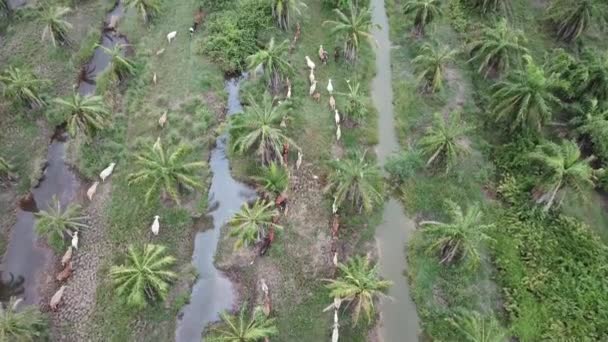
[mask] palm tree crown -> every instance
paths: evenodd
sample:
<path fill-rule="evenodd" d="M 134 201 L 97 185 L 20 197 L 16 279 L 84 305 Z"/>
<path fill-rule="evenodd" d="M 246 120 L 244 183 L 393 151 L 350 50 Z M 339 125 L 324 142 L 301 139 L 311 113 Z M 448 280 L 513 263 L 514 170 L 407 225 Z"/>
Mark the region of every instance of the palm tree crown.
<path fill-rule="evenodd" d="M 278 195 L 284 192 L 287 188 L 289 184 L 289 176 L 286 168 L 283 166 L 275 162 L 271 162 L 269 166 L 264 166 L 262 169 L 262 175 L 254 178 L 254 180 L 261 182 L 263 188 L 266 192 L 271 194 Z"/>
<path fill-rule="evenodd" d="M 445 118 L 440 114 L 436 112 L 433 124 L 429 127 L 419 143 L 421 148 L 422 153 L 428 157 L 427 165 L 436 164 L 444 166 L 446 174 L 457 163 L 458 159 L 469 152 L 469 146 L 465 140 L 465 136 L 472 128 L 463 124 L 459 113 L 452 113 L 449 118 Z"/>
<path fill-rule="evenodd" d="M 362 91 L 360 91 L 360 83 L 358 82 L 353 84 L 347 79 L 347 84 L 349 89 L 349 93 L 339 93 L 337 94 L 346 97 L 347 101 L 345 108 L 344 118 L 348 118 L 349 117 L 357 123 L 361 123 L 368 113 L 368 109 L 364 100 L 364 96 Z"/>
<path fill-rule="evenodd" d="M 282 80 L 286 77 L 293 73 L 293 68 L 286 58 L 286 55 L 289 50 L 289 42 L 288 39 L 277 45 L 272 37 L 267 45 L 266 49 L 262 49 L 254 54 L 247 57 L 248 67 L 252 70 L 262 67 L 265 75 L 268 79 L 268 83 L 274 93 L 278 92 Z"/>
<path fill-rule="evenodd" d="M 238 316 L 234 316 L 224 312 L 220 314 L 223 323 L 221 328 L 211 328 L 212 334 L 205 339 L 210 342 L 257 342 L 278 334 L 278 330 L 274 320 L 265 316 L 262 307 L 256 307 L 253 312 L 251 319 L 247 320 L 246 315 L 246 305 L 244 304 L 241 309 Z"/>
<path fill-rule="evenodd" d="M 148 23 L 149 21 L 160 13 L 161 4 L 160 0 L 125 0 L 125 6 L 129 8 L 133 8 L 137 10 L 142 17 L 145 23 Z"/>
<path fill-rule="evenodd" d="M 17 309 L 22 300 L 11 297 L 8 303 L 4 304 L 0 304 L 0 341 L 34 341 L 43 340 L 47 334 L 48 325 L 46 320 L 42 313 L 34 306 L 29 306 L 23 309 L 17 310 Z"/>
<path fill-rule="evenodd" d="M 446 46 L 436 47 L 427 43 L 421 47 L 419 55 L 415 58 L 412 61 L 419 75 L 419 81 L 424 82 L 425 88 L 431 92 L 435 92 L 441 89 L 443 85 L 443 81 L 446 65 L 454 60 L 457 50 L 453 50 Z"/>
<path fill-rule="evenodd" d="M 579 38 L 591 25 L 602 25 L 606 23 L 606 17 L 608 10 L 606 3 L 602 1 L 592 0 L 580 0 L 576 1 L 564 0 L 554 0 L 547 10 L 549 19 L 553 22 L 556 27 L 558 37 L 566 42 L 570 42 Z"/>
<path fill-rule="evenodd" d="M 290 26 L 292 16 L 297 16 L 301 15 L 302 9 L 304 9 L 308 6 L 302 1 L 298 0 L 272 0 L 272 16 L 276 19 L 278 27 L 283 30 L 287 30 Z"/>
<path fill-rule="evenodd" d="M 97 130 L 101 130 L 109 125 L 108 118 L 109 112 L 101 96 L 81 96 L 78 92 L 74 92 L 71 97 L 64 99 L 58 98 L 53 101 L 64 109 L 67 117 L 67 128 L 69 133 L 73 138 L 79 132 L 88 137 L 92 136 Z"/>
<path fill-rule="evenodd" d="M 102 49 L 110 58 L 110 63 L 108 69 L 120 80 L 122 80 L 128 76 L 134 74 L 135 70 L 135 66 L 131 60 L 124 56 L 124 48 L 127 46 L 123 44 L 118 44 L 114 45 L 112 49 L 106 47 L 98 44 L 95 46 Z"/>
<path fill-rule="evenodd" d="M 128 249 L 126 262 L 122 265 L 116 266 L 112 266 L 110 270 L 110 276 L 117 290 L 117 294 L 125 300 L 128 305 L 140 308 L 146 306 L 148 300 L 165 299 L 168 292 L 170 283 L 177 278 L 176 274 L 169 269 L 175 264 L 176 258 L 166 255 L 167 247 L 158 245 L 148 244 L 141 250 L 130 245 Z"/>
<path fill-rule="evenodd" d="M 42 36 L 42 40 L 49 39 L 54 47 L 58 43 L 63 44 L 68 42 L 67 32 L 73 27 L 70 23 L 62 18 L 70 12 L 71 12 L 71 9 L 67 7 L 57 6 L 47 6 L 43 8 L 37 20 L 44 25 Z"/>
<path fill-rule="evenodd" d="M 43 87 L 48 81 L 39 79 L 34 73 L 27 69 L 19 68 L 10 66 L 0 74 L 0 85 L 2 85 L 3 91 L 3 96 L 23 104 L 40 107 L 44 105 L 45 103 L 40 94 Z"/>
<path fill-rule="evenodd" d="M 411 14 L 415 15 L 414 23 L 415 27 L 417 33 L 424 35 L 425 27 L 433 21 L 442 15 L 441 2 L 440 0 L 410 0 L 404 4 L 403 12 L 407 15 Z"/>
<path fill-rule="evenodd" d="M 66 234 L 70 236 L 73 232 L 78 231 L 82 228 L 86 228 L 89 226 L 84 222 L 88 217 L 82 214 L 82 208 L 77 204 L 71 202 L 64 211 L 60 202 L 57 197 L 53 197 L 48 209 L 36 213 L 37 220 L 36 225 L 36 232 L 40 235 L 46 236 L 51 246 L 58 250 L 63 249 L 65 243 L 64 238 Z"/>
<path fill-rule="evenodd" d="M 360 45 L 361 40 L 366 39 L 371 42 L 376 43 L 370 31 L 377 26 L 372 23 L 371 11 L 366 7 L 359 9 L 352 4 L 350 0 L 350 11 L 348 16 L 338 8 L 333 10 L 336 15 L 338 20 L 333 20 L 325 21 L 322 25 L 330 24 L 332 27 L 329 33 L 334 36 L 339 36 L 344 42 L 344 48 L 345 58 L 350 61 L 354 61 L 357 57 L 357 53 Z"/>
<path fill-rule="evenodd" d="M 233 248 L 238 249 L 244 246 L 248 246 L 262 239 L 266 234 L 268 229 L 281 229 L 283 227 L 273 222 L 273 217 L 279 214 L 277 210 L 273 208 L 274 203 L 270 202 L 267 203 L 261 200 L 257 200 L 252 205 L 244 204 L 239 212 L 232 217 L 228 223 L 232 228 L 230 236 L 238 238 L 237 239 Z"/>

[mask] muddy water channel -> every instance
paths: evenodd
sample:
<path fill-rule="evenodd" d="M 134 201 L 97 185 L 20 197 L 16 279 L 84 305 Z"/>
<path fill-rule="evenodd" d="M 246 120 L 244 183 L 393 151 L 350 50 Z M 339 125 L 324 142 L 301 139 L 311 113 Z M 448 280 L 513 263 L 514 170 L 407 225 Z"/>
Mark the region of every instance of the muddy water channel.
<path fill-rule="evenodd" d="M 217 139 L 215 148 L 212 152 L 209 164 L 213 174 L 209 192 L 210 214 L 213 219 L 213 228 L 196 234 L 192 262 L 198 272 L 198 278 L 192 289 L 190 302 L 180 313 L 178 317 L 176 336 L 176 342 L 199 342 L 204 328 L 210 323 L 218 320 L 220 312 L 231 309 L 235 300 L 235 295 L 233 285 L 223 272 L 217 269 L 214 264 L 214 258 L 220 236 L 220 231 L 234 213 L 238 211 L 242 204 L 255 199 L 256 195 L 254 190 L 232 178 L 226 151 L 227 145 L 227 135 L 223 134 Z M 227 114 L 231 115 L 242 111 L 239 95 L 239 88 L 240 78 L 232 78 L 226 82 L 226 90 L 228 94 Z"/>
<path fill-rule="evenodd" d="M 35 230 L 35 212 L 46 209 L 54 196 L 59 199 L 63 207 L 75 199 L 81 184 L 77 176 L 65 162 L 67 134 L 59 127 L 52 138 L 47 154 L 47 160 L 40 183 L 31 192 L 30 198 L 21 202 L 16 212 L 16 222 L 11 231 L 6 252 L 2 260 L 1 266 L 3 283 L 21 284 L 18 288 L 9 295 L 21 296 L 26 304 L 38 304 L 41 299 L 41 287 L 47 283 L 47 272 L 52 271 L 54 262 L 52 250 L 39 240 Z M 95 77 L 109 66 L 110 58 L 99 48 L 94 51 L 94 57 L 86 67 L 88 74 L 88 80 L 80 83 L 78 87 L 80 94 L 85 95 L 93 94 L 95 90 Z M 126 39 L 112 31 L 104 30 L 102 41 L 103 46 L 110 48 L 119 43 L 125 43 Z M 118 3 L 114 9 L 107 14 L 106 22 L 110 22 L 112 17 L 119 17 L 124 13 L 122 4 Z"/>
<path fill-rule="evenodd" d="M 404 214 L 402 206 L 395 198 L 391 198 L 384 207 L 383 220 L 376 230 L 376 239 L 379 250 L 379 268 L 382 276 L 394 283 L 389 292 L 390 300 L 383 300 L 380 308 L 382 321 L 380 329 L 381 340 L 388 342 L 398 341 L 403 342 L 409 342 L 418 341 L 419 321 L 415 305 L 410 297 L 408 281 L 405 274 L 407 270 L 406 257 L 406 245 L 415 228 L 414 222 Z M 381 166 L 385 163 L 390 154 L 399 150 L 399 145 L 396 135 L 393 111 L 393 100 L 391 62 L 390 58 L 391 50 L 391 45 L 389 37 L 389 25 L 383 0 L 372 0 L 372 18 L 374 23 L 380 25 L 382 29 L 374 30 L 374 36 L 378 43 L 376 50 L 376 75 L 372 83 L 372 97 L 379 114 L 379 143 L 377 147 L 377 153 Z"/>

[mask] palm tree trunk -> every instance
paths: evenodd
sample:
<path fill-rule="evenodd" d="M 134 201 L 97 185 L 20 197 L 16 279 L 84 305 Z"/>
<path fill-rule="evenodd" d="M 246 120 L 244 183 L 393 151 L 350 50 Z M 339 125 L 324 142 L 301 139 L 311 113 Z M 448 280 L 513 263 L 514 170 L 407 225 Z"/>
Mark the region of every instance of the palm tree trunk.
<path fill-rule="evenodd" d="M 552 205 L 559 190 L 561 186 L 561 180 L 560 180 L 551 193 L 549 200 L 548 199 L 547 203 L 543 209 L 545 212 L 549 210 Z"/>

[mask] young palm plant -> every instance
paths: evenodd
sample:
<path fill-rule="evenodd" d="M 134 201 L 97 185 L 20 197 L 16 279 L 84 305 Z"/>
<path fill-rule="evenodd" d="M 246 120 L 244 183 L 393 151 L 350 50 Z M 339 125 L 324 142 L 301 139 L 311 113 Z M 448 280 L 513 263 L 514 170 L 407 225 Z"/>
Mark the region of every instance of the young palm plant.
<path fill-rule="evenodd" d="M 18 307 L 22 300 L 11 297 L 7 304 L 0 304 L 0 341 L 43 341 L 47 335 L 48 326 L 44 315 L 34 306 L 28 306 L 18 311 Z"/>
<path fill-rule="evenodd" d="M 65 246 L 65 235 L 70 235 L 74 232 L 89 226 L 85 223 L 87 216 L 83 215 L 82 209 L 78 204 L 72 203 L 67 206 L 64 211 L 58 198 L 54 196 L 47 210 L 43 210 L 35 214 L 37 218 L 36 225 L 36 231 L 38 235 L 46 236 L 50 245 L 57 250 L 62 250 Z"/>
<path fill-rule="evenodd" d="M 10 66 L 0 74 L 0 85 L 2 85 L 3 91 L 3 96 L 24 105 L 28 105 L 31 107 L 42 107 L 45 103 L 41 96 L 42 87 L 48 82 L 45 80 L 39 79 L 34 73 L 27 69 L 19 68 Z"/>
<path fill-rule="evenodd" d="M 331 25 L 332 27 L 329 32 L 331 36 L 337 36 L 344 41 L 344 52 L 346 60 L 353 62 L 356 60 L 360 42 L 365 39 L 374 44 L 375 41 L 372 35 L 371 30 L 380 26 L 372 23 L 371 11 L 367 8 L 357 8 L 350 0 L 350 10 L 348 16 L 341 10 L 337 8 L 333 10 L 337 17 L 337 20 L 329 20 L 324 22 L 323 25 Z"/>
<path fill-rule="evenodd" d="M 145 151 L 140 153 L 135 156 L 135 164 L 139 167 L 139 171 L 128 175 L 129 184 L 145 184 L 148 190 L 145 195 L 145 201 L 149 202 L 153 196 L 161 192 L 165 198 L 167 194 L 180 206 L 180 190 L 184 189 L 192 191 L 196 189 L 202 190 L 203 184 L 194 177 L 205 167 L 206 163 L 202 161 L 191 162 L 187 161 L 192 153 L 192 149 L 186 145 L 180 145 L 171 152 L 167 149 L 164 149 L 159 139 L 152 147 L 148 147 Z"/>
<path fill-rule="evenodd" d="M 465 211 L 459 206 L 453 202 L 448 200 L 446 204 L 451 222 L 447 223 L 432 221 L 423 221 L 419 224 L 423 227 L 423 233 L 430 243 L 427 250 L 428 252 L 439 255 L 441 264 L 449 265 L 459 261 L 464 261 L 470 268 L 475 268 L 479 265 L 480 259 L 479 249 L 482 241 L 493 241 L 486 233 L 493 225 L 482 224 L 483 213 L 478 204 L 472 205 Z"/>
<path fill-rule="evenodd" d="M 279 28 L 283 30 L 287 30 L 291 24 L 291 18 L 296 16 L 300 16 L 303 9 L 307 8 L 307 5 L 303 1 L 297 0 L 272 0 L 272 14 L 276 21 Z"/>
<path fill-rule="evenodd" d="M 415 58 L 412 61 L 417 72 L 419 81 L 424 83 L 424 90 L 434 93 L 443 88 L 443 80 L 446 66 L 453 61 L 458 51 L 451 49 L 447 46 L 437 47 L 431 44 L 427 43 L 421 47 L 419 55 Z"/>
<path fill-rule="evenodd" d="M 471 342 L 506 342 L 508 337 L 506 331 L 494 317 L 485 317 L 476 311 L 458 310 L 458 315 L 454 318 L 450 318 L 449 321 L 452 325 L 460 334 L 463 339 L 462 341 Z"/>
<path fill-rule="evenodd" d="M 42 8 L 38 20 L 44 27 L 42 35 L 42 40 L 49 39 L 54 46 L 57 46 L 57 43 L 62 44 L 68 43 L 68 31 L 73 27 L 70 23 L 63 19 L 67 14 L 71 12 L 71 9 L 67 7 L 57 6 L 47 6 Z"/>
<path fill-rule="evenodd" d="M 425 27 L 443 14 L 441 7 L 441 0 L 410 0 L 405 3 L 403 10 L 405 15 L 414 14 L 414 28 L 417 35 L 425 35 Z"/>
<path fill-rule="evenodd" d="M 337 93 L 338 95 L 343 96 L 347 99 L 344 116 L 345 120 L 347 118 L 353 119 L 352 120 L 357 123 L 361 123 L 364 118 L 368 115 L 368 109 L 365 103 L 364 98 L 364 94 L 360 90 L 360 83 L 358 82 L 353 85 L 348 79 L 347 84 L 349 89 L 349 93 Z"/>
<path fill-rule="evenodd" d="M 248 246 L 262 240 L 266 235 L 268 230 L 273 229 L 282 229 L 283 227 L 273 222 L 273 217 L 279 215 L 278 211 L 274 207 L 274 203 L 270 202 L 265 202 L 259 199 L 251 205 L 245 203 L 239 211 L 229 220 L 228 224 L 232 229 L 229 236 L 236 238 L 234 249 L 239 249 L 244 246 Z"/>
<path fill-rule="evenodd" d="M 117 44 L 111 49 L 108 48 L 101 45 L 97 44 L 96 47 L 103 49 L 106 54 L 110 57 L 110 63 L 108 67 L 111 71 L 119 80 L 123 80 L 128 76 L 135 74 L 135 66 L 131 60 L 124 56 L 124 51 L 123 51 L 126 46 L 123 44 Z"/>
<path fill-rule="evenodd" d="M 266 193 L 276 196 L 284 192 L 287 188 L 289 184 L 289 176 L 286 168 L 283 166 L 273 161 L 270 165 L 263 167 L 261 176 L 255 177 L 254 176 L 254 180 L 260 182 L 262 185 L 262 187 Z"/>
<path fill-rule="evenodd" d="M 486 77 L 491 73 L 503 73 L 509 70 L 512 64 L 521 62 L 521 56 L 528 53 L 527 48 L 523 46 L 527 41 L 524 34 L 521 30 L 511 28 L 508 24 L 506 19 L 502 18 L 494 27 L 485 27 L 480 38 L 471 45 L 471 53 L 472 57 L 469 61 L 474 61 L 480 64 L 478 71 Z"/>
<path fill-rule="evenodd" d="M 368 162 L 365 157 L 365 153 L 356 151 L 344 159 L 331 161 L 330 165 L 332 169 L 328 179 L 327 191 L 331 191 L 334 198 L 334 208 L 340 208 L 347 201 L 360 212 L 364 209 L 366 212 L 370 212 L 384 201 L 383 192 L 383 181 L 380 169 L 375 163 Z"/>
<path fill-rule="evenodd" d="M 59 105 L 67 118 L 67 125 L 68 133 L 74 138 L 79 132 L 89 139 L 97 131 L 106 128 L 109 124 L 109 115 L 110 113 L 101 96 L 81 96 L 78 92 L 74 91 L 71 97 L 64 99 L 58 98 L 53 101 Z"/>
<path fill-rule="evenodd" d="M 456 165 L 460 158 L 470 152 L 469 147 L 465 139 L 465 135 L 473 129 L 462 123 L 461 116 L 457 112 L 450 114 L 449 118 L 445 118 L 440 114 L 436 112 L 433 123 L 427 130 L 419 142 L 421 151 L 427 158 L 427 166 L 434 164 L 439 165 L 445 169 L 446 174 Z"/>
<path fill-rule="evenodd" d="M 161 7 L 161 0 L 125 0 L 124 3 L 126 7 L 135 9 L 139 13 L 146 24 L 160 13 Z"/>
<path fill-rule="evenodd" d="M 242 154 L 254 150 L 261 160 L 264 165 L 268 165 L 275 160 L 283 163 L 281 156 L 284 143 L 288 143 L 293 146 L 297 146 L 293 140 L 286 135 L 285 128 L 281 127 L 281 123 L 286 114 L 285 105 L 274 106 L 270 97 L 265 93 L 261 106 L 250 96 L 250 104 L 242 114 L 232 115 L 230 123 L 230 134 L 233 150 Z"/>
<path fill-rule="evenodd" d="M 593 0 L 580 0 L 576 1 L 564 0 L 556 0 L 551 2 L 547 10 L 548 18 L 555 26 L 558 37 L 567 42 L 571 42 L 576 40 L 593 25 L 604 26 L 606 23 L 608 12 L 607 4 L 603 1 Z"/>
<path fill-rule="evenodd" d="M 360 256 L 354 256 L 348 260 L 347 264 L 339 264 L 338 268 L 340 272 L 339 276 L 335 279 L 330 279 L 327 287 L 330 291 L 330 297 L 339 299 L 349 302 L 354 305 L 352 314 L 352 318 L 355 325 L 358 323 L 362 310 L 370 322 L 374 312 L 374 299 L 385 295 L 392 283 L 386 280 L 382 280 L 378 274 L 376 266 L 371 264 L 369 258 Z"/>
<path fill-rule="evenodd" d="M 248 68 L 254 71 L 261 67 L 268 81 L 268 84 L 275 95 L 279 90 L 282 80 L 286 77 L 290 76 L 294 71 L 287 58 L 287 54 L 289 50 L 289 41 L 286 40 L 277 45 L 273 36 L 268 43 L 266 49 L 261 49 L 254 54 L 247 57 Z"/>
<path fill-rule="evenodd" d="M 220 328 L 215 327 L 211 329 L 211 336 L 204 338 L 210 342 L 255 342 L 262 341 L 278 334 L 279 332 L 276 326 L 275 320 L 267 317 L 264 313 L 262 307 L 256 307 L 253 312 L 251 319 L 246 319 L 246 303 L 241 308 L 238 316 L 231 315 L 225 312 L 219 314 L 223 322 Z"/>
<path fill-rule="evenodd" d="M 576 195 L 580 195 L 585 189 L 593 188 L 596 178 L 595 172 L 589 163 L 594 160 L 594 155 L 581 160 L 581 151 L 574 141 L 563 140 L 560 145 L 552 142 L 546 142 L 537 146 L 536 150 L 529 154 L 530 160 L 539 165 L 542 171 L 539 188 L 542 193 L 536 200 L 537 204 L 545 203 L 543 210 L 547 211 L 552 207 L 555 202 L 560 203 L 567 189 Z"/>
<path fill-rule="evenodd" d="M 167 248 L 161 245 L 147 244 L 141 249 L 136 249 L 133 245 L 129 245 L 125 263 L 118 266 L 112 266 L 109 273 L 118 295 L 130 306 L 138 308 L 145 307 L 149 301 L 164 300 L 168 294 L 170 283 L 177 279 L 177 275 L 170 270 L 177 260 L 172 256 L 167 255 Z"/>

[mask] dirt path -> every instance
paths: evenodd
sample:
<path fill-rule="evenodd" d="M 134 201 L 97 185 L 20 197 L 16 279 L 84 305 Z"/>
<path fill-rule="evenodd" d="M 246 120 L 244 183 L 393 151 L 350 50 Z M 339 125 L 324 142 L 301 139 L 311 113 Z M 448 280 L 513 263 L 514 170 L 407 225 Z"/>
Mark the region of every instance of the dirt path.
<path fill-rule="evenodd" d="M 446 80 L 450 86 L 454 86 L 454 92 L 442 110 L 442 115 L 443 113 L 445 120 L 452 112 L 460 110 L 463 108 L 466 98 L 467 89 L 462 76 L 461 71 L 453 67 L 447 67 L 445 74 Z"/>

